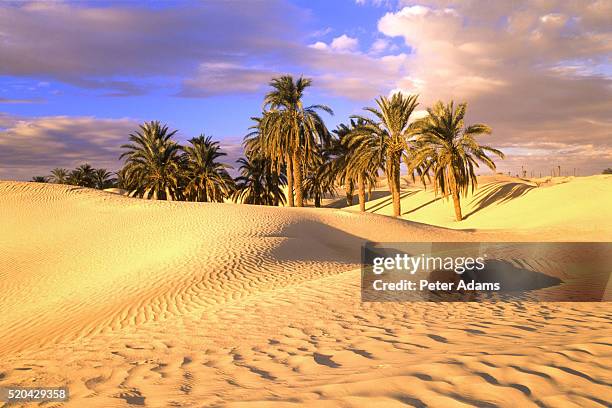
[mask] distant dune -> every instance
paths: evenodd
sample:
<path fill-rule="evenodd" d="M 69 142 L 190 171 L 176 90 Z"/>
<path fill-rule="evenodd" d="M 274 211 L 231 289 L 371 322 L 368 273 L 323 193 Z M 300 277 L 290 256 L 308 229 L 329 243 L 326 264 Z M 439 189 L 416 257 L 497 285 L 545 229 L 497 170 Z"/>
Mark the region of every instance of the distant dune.
<path fill-rule="evenodd" d="M 395 303 L 360 303 L 359 270 L 360 245 L 366 240 L 380 241 L 611 240 L 612 223 L 600 209 L 609 207 L 611 178 L 597 176 L 539 188 L 516 180 L 481 182 L 481 191 L 498 188 L 514 197 L 481 205 L 479 192 L 463 210 L 469 217 L 459 225 L 453 222 L 451 203 L 431 202 L 432 192 L 408 192 L 402 203 L 410 221 L 338 209 L 278 208 L 230 204 L 147 201 L 79 187 L 32 183 L 0 182 L 0 385 L 68 385 L 71 395 L 70 407 L 269 406 L 501 406 L 602 406 L 611 386 L 612 344 L 609 307 L 604 303 L 477 304 Z M 386 213 L 385 197 L 368 204 L 371 211 Z"/>

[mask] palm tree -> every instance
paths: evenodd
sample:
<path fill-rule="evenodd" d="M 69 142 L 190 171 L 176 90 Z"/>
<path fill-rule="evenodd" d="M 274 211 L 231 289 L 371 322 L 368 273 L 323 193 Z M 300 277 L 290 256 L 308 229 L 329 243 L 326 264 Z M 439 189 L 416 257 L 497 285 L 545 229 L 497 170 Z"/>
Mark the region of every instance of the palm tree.
<path fill-rule="evenodd" d="M 117 179 L 113 177 L 113 173 L 110 172 L 103 168 L 95 169 L 95 173 L 93 178 L 94 182 L 95 188 L 103 190 L 104 189 L 110 188 L 115 186 L 117 182 Z"/>
<path fill-rule="evenodd" d="M 264 99 L 264 108 L 268 110 L 261 120 L 263 135 L 261 146 L 266 155 L 285 160 L 286 164 L 290 207 L 292 203 L 292 191 L 295 191 L 295 204 L 299 207 L 303 206 L 303 192 L 302 179 L 304 167 L 309 158 L 307 155 L 313 151 L 313 146 L 327 142 L 329 134 L 322 119 L 317 112 L 321 110 L 333 115 L 333 110 L 324 105 L 315 105 L 304 107 L 302 100 L 304 91 L 312 83 L 311 79 L 300 77 L 296 82 L 290 74 L 273 79 L 270 83 L 273 89 L 267 93 Z"/>
<path fill-rule="evenodd" d="M 270 145 L 264 146 L 266 136 L 264 126 L 265 116 L 269 113 L 264 111 L 261 117 L 251 117 L 251 120 L 255 123 L 249 128 L 250 132 L 244 137 L 243 144 L 245 155 L 248 158 L 260 158 L 265 159 L 270 162 L 274 170 L 279 174 L 282 172 L 286 174 L 284 167 L 285 167 L 285 156 L 281 154 L 270 154 L 264 149 Z M 293 197 L 291 196 L 289 201 L 293 202 Z"/>
<path fill-rule="evenodd" d="M 50 178 L 51 182 L 58 184 L 65 184 L 68 182 L 68 178 L 69 174 L 68 170 L 64 168 L 56 168 L 51 171 L 51 176 Z"/>
<path fill-rule="evenodd" d="M 364 143 L 377 149 L 376 156 L 380 157 L 380 163 L 384 161 L 385 171 L 393 201 L 394 216 L 401 216 L 400 187 L 400 166 L 402 158 L 410 148 L 409 140 L 414 134 L 415 129 L 410 121 L 410 117 L 417 105 L 417 95 L 404 96 L 401 92 L 397 92 L 389 98 L 381 96 L 376 100 L 378 107 L 367 107 L 363 109 L 374 115 L 374 119 L 362 116 L 353 116 L 356 120 L 361 120 L 363 124 L 353 131 L 358 143 Z M 361 141 L 360 138 L 365 138 L 369 141 Z"/>
<path fill-rule="evenodd" d="M 48 178 L 45 176 L 35 176 L 30 180 L 33 182 L 44 183 L 48 183 Z"/>
<path fill-rule="evenodd" d="M 189 140 L 190 146 L 184 146 L 182 149 L 184 153 L 186 183 L 185 194 L 188 200 L 207 202 L 221 202 L 232 194 L 234 190 L 234 181 L 226 170 L 232 166 L 218 162 L 217 159 L 226 155 L 226 153 L 220 151 L 219 142 L 213 141 L 211 137 L 207 137 L 203 135 Z"/>
<path fill-rule="evenodd" d="M 355 132 L 356 129 L 360 129 L 365 124 L 364 121 L 351 119 L 349 125 L 344 124 L 340 124 L 334 132 L 338 137 L 333 144 L 334 146 L 336 172 L 340 179 L 340 181 L 351 188 L 356 184 L 357 185 L 360 211 L 365 212 L 366 194 L 366 185 L 371 194 L 371 190 L 376 183 L 379 169 L 383 168 L 384 160 L 384 156 L 381 156 L 381 150 L 376 148 L 378 139 L 375 134 L 369 134 L 366 132 Z M 352 199 L 349 203 L 347 190 L 347 204 L 352 206 Z"/>
<path fill-rule="evenodd" d="M 334 171 L 340 184 L 344 185 L 346 196 L 346 202 L 347 206 L 353 205 L 353 198 L 355 183 L 355 178 L 350 175 L 348 171 L 348 163 L 352 153 L 347 144 L 346 141 L 352 129 L 353 120 L 351 120 L 351 125 L 339 124 L 333 132 L 337 137 L 331 139 L 331 150 L 333 154 Z"/>
<path fill-rule="evenodd" d="M 240 176 L 235 179 L 236 185 L 236 189 L 233 196 L 234 201 L 241 202 L 245 204 L 251 204 L 277 206 L 280 204 L 285 204 L 286 200 L 283 188 L 286 184 L 286 177 L 283 171 L 278 172 L 273 168 L 273 164 L 269 159 L 261 157 L 248 157 L 238 159 Z"/>
<path fill-rule="evenodd" d="M 309 199 L 313 199 L 315 207 L 321 207 L 321 199 L 326 195 L 333 195 L 336 191 L 334 183 L 337 177 L 336 170 L 332 157 L 333 151 L 323 146 L 317 146 L 316 151 L 309 155 L 310 159 L 306 168 L 303 186 L 305 197 Z"/>
<path fill-rule="evenodd" d="M 461 222 L 462 218 L 460 202 L 460 195 L 467 196 L 469 188 L 473 192 L 478 184 L 474 169 L 479 167 L 478 161 L 482 162 L 493 171 L 496 167 L 494 163 L 485 153 L 490 152 L 504 159 L 504 154 L 500 151 L 491 147 L 481 145 L 475 140 L 475 136 L 492 133 L 492 129 L 488 125 L 479 123 L 465 127 L 464 120 L 467 104 L 462 102 L 455 109 L 453 100 L 448 105 L 438 101 L 433 108 L 427 108 L 429 115 L 417 122 L 420 134 L 416 143 L 417 147 L 416 152 L 409 169 L 421 166 L 424 171 L 432 170 L 435 193 L 441 192 L 444 196 L 452 195 L 456 219 Z"/>
<path fill-rule="evenodd" d="M 170 131 L 166 125 L 161 125 L 159 121 L 144 122 L 135 133 L 129 135 L 130 143 L 121 146 L 125 151 L 119 158 L 126 158 L 125 166 L 120 172 L 123 186 L 130 191 L 129 195 L 157 199 L 176 200 L 181 198 L 181 193 L 179 188 L 181 172 L 180 146 L 171 139 L 177 131 Z"/>
<path fill-rule="evenodd" d="M 69 184 L 84 187 L 95 188 L 95 178 L 96 170 L 92 166 L 87 163 L 86 162 L 69 173 L 67 180 Z"/>

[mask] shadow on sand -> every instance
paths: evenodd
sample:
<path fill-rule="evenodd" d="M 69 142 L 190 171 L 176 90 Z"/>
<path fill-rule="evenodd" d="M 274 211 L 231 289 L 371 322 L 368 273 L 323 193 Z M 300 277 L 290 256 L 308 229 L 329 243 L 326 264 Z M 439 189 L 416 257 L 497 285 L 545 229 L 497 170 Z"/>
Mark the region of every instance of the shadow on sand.
<path fill-rule="evenodd" d="M 324 206 L 327 208 L 343 208 L 348 206 L 346 200 L 346 196 L 342 195 L 338 195 L 340 196 L 335 197 L 334 201 L 329 202 Z M 370 197 L 366 196 L 366 205 L 370 201 L 391 195 L 388 191 L 373 191 Z M 353 205 L 358 205 L 359 203 L 356 191 L 353 200 Z"/>
<path fill-rule="evenodd" d="M 538 187 L 530 184 L 515 182 L 498 182 L 494 183 L 488 184 L 478 191 L 470 204 L 475 208 L 463 217 L 465 219 L 485 208 L 493 204 L 501 204 L 522 196 L 526 194 L 531 190 Z"/>
<path fill-rule="evenodd" d="M 402 215 L 406 215 L 412 213 L 421 209 L 445 197 L 437 197 L 421 205 L 403 213 L 402 214 Z"/>
<path fill-rule="evenodd" d="M 387 198 L 381 201 L 370 207 L 366 206 L 366 211 L 376 212 L 377 211 L 389 205 L 392 205 L 392 197 L 388 192 L 382 196 L 386 196 Z M 419 192 L 415 189 L 414 191 L 410 191 L 404 192 L 400 194 L 400 200 L 415 194 Z"/>

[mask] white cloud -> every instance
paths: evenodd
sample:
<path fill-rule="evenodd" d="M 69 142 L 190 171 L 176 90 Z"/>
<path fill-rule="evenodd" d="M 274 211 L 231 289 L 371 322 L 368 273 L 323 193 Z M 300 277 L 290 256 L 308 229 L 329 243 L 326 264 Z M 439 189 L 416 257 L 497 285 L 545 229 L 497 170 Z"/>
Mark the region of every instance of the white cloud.
<path fill-rule="evenodd" d="M 314 49 L 323 50 L 324 50 L 328 49 L 328 45 L 326 43 L 319 41 L 318 41 L 315 43 L 308 46 L 312 48 Z"/>
<path fill-rule="evenodd" d="M 346 52 L 353 52 L 357 50 L 359 43 L 357 38 L 350 37 L 343 33 L 343 35 L 333 38 L 329 45 L 321 41 L 318 41 L 314 43 L 309 45 L 309 47 L 314 49 L 321 50 L 328 50 L 339 53 Z"/>
<path fill-rule="evenodd" d="M 345 34 L 340 36 L 333 39 L 330 45 L 331 49 L 341 52 L 346 52 L 355 51 L 358 46 L 358 39 L 356 38 L 350 37 Z"/>
<path fill-rule="evenodd" d="M 370 52 L 376 54 L 382 53 L 384 51 L 388 49 L 390 42 L 386 39 L 382 39 L 382 38 L 374 41 L 370 49 Z"/>

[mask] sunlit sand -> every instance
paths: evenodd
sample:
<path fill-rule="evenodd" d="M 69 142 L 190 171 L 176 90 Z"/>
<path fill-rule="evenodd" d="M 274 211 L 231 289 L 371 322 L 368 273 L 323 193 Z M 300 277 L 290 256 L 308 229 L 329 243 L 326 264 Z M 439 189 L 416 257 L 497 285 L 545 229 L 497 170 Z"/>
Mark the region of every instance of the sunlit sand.
<path fill-rule="evenodd" d="M 425 189 L 419 184 L 404 182 L 406 187 L 402 195 L 402 217 L 408 220 L 447 228 L 510 231 L 524 235 L 527 239 L 531 234 L 532 240 L 555 241 L 609 241 L 612 237 L 612 225 L 608 212 L 601 210 L 612 203 L 612 177 L 608 175 L 598 175 L 587 177 L 554 177 L 523 179 L 501 175 L 479 177 L 479 189 L 462 200 L 464 220 L 457 222 L 452 213 L 452 201 L 435 195 L 431 186 Z M 380 189 L 373 194 L 375 199 L 367 203 L 366 210 L 377 214 L 392 215 L 392 206 L 388 194 L 385 189 Z M 350 208 L 359 212 L 359 205 Z M 381 185 L 386 187 L 384 180 Z"/>
<path fill-rule="evenodd" d="M 531 182 L 499 176 L 481 179 L 481 189 L 463 201 L 466 220 L 454 222 L 451 204 L 427 192 L 407 187 L 402 203 L 404 220 L 347 209 L 279 208 L 229 204 L 150 201 L 71 186 L 0 181 L 0 385 L 67 385 L 71 391 L 67 407 L 276 406 L 491 406 L 604 406 L 611 387 L 612 346 L 611 311 L 607 303 L 360 303 L 360 245 L 365 241 L 609 241 L 612 237 L 612 223 L 603 208 L 612 208 L 612 176 L 599 176 Z M 391 210 L 387 197 L 380 197 L 368 203 L 368 210 L 386 215 Z"/>

